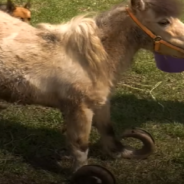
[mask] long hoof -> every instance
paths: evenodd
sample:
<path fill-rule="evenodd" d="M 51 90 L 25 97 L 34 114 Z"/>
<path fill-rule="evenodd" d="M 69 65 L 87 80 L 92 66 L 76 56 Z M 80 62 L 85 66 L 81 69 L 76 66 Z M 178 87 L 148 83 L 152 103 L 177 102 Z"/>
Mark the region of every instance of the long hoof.
<path fill-rule="evenodd" d="M 121 138 L 125 139 L 126 138 L 131 137 L 140 140 L 143 144 L 142 148 L 140 149 L 136 149 L 132 147 L 128 146 L 124 146 L 124 148 L 122 152 L 121 151 L 121 156 L 125 158 L 131 158 L 140 159 L 144 159 L 148 157 L 154 152 L 155 148 L 155 142 L 151 134 L 146 131 L 142 129 L 136 128 L 131 128 L 133 129 L 128 129 L 122 134 Z"/>
<path fill-rule="evenodd" d="M 70 184 L 116 184 L 116 181 L 114 176 L 110 171 L 103 167 L 98 165 L 86 165 L 77 170 L 72 177 Z"/>

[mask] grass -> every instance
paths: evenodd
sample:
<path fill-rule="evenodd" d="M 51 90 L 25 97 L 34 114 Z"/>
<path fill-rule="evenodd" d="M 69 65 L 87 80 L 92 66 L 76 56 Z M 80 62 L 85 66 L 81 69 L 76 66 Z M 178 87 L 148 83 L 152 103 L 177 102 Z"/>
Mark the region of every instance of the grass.
<path fill-rule="evenodd" d="M 114 173 L 119 184 L 177 184 L 184 183 L 184 115 L 183 111 L 184 107 L 184 79 L 184 74 L 170 74 L 164 73 L 158 70 L 155 65 L 152 54 L 145 51 L 140 51 L 135 58 L 135 62 L 132 68 L 122 75 L 122 80 L 113 95 L 112 102 L 112 119 L 117 133 L 119 136 L 124 129 L 134 126 L 143 128 L 150 132 L 154 137 L 156 141 L 156 152 L 146 160 L 141 161 L 121 159 L 122 160 L 107 160 L 105 156 L 100 154 L 97 148 L 92 148 L 89 159 L 90 163 L 95 163 L 106 167 Z M 62 118 L 59 112 L 55 110 L 46 108 L 31 106 L 27 106 L 9 105 L 8 108 L 0 112 L 0 184 L 63 184 L 70 176 L 70 162 L 66 160 L 60 160 L 60 156 L 64 142 L 60 129 L 62 122 Z M 57 23 L 64 20 L 67 20 L 79 13 L 96 10 L 101 11 L 121 1 L 119 0 L 61 0 L 32 0 L 32 5 L 33 17 L 32 21 L 33 25 L 39 22 L 50 22 Z M 94 143 L 99 137 L 94 129 L 91 136 L 91 142 Z M 151 96 L 149 92 L 159 81 L 160 85 L 152 92 L 156 100 Z M 127 143 L 136 144 L 132 139 L 124 141 Z"/>

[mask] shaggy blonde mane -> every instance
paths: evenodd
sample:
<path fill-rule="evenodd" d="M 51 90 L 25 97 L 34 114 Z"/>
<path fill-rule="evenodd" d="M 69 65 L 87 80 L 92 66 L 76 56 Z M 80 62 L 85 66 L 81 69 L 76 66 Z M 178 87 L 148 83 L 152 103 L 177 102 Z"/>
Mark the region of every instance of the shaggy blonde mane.
<path fill-rule="evenodd" d="M 90 71 L 96 72 L 95 73 L 95 75 L 98 79 L 101 75 L 107 79 L 107 74 L 108 72 L 106 70 L 107 66 L 107 62 L 106 64 L 108 54 L 105 50 L 103 45 L 99 37 L 99 32 L 94 16 L 90 18 L 91 14 L 82 14 L 84 15 L 80 15 L 73 18 L 69 21 L 61 24 L 54 25 L 46 23 L 42 23 L 38 24 L 37 25 L 36 27 L 41 29 L 46 30 L 54 34 L 59 36 L 63 45 L 68 53 L 73 55 L 73 57 L 78 57 L 85 58 L 85 62 L 83 58 L 83 60 L 78 60 L 82 62 L 83 62 L 84 65 L 88 64 Z"/>

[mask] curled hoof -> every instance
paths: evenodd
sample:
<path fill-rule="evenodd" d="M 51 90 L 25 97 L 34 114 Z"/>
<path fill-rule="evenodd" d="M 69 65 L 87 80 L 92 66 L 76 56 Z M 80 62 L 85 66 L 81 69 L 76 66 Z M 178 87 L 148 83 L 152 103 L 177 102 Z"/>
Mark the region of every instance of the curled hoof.
<path fill-rule="evenodd" d="M 116 184 L 116 183 L 115 179 L 113 175 L 110 171 L 103 167 L 98 165 L 86 165 L 77 170 L 74 174 L 71 180 L 70 184 Z"/>
<path fill-rule="evenodd" d="M 126 138 L 131 137 L 140 140 L 143 144 L 142 148 L 140 149 L 136 149 L 129 146 L 125 146 L 121 154 L 122 157 L 127 158 L 145 159 L 146 158 L 154 152 L 155 146 L 155 142 L 151 134 L 146 131 L 142 129 L 136 128 L 131 128 L 133 129 L 128 129 L 122 134 L 121 138 Z"/>

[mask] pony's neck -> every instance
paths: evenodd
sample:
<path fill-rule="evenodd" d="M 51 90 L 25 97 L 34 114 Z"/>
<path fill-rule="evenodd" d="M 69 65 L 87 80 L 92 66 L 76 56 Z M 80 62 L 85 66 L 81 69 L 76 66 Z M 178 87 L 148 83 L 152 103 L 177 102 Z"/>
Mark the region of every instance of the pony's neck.
<path fill-rule="evenodd" d="M 113 83 L 116 83 L 117 79 L 123 71 L 127 70 L 131 64 L 133 59 L 133 57 L 137 51 L 145 46 L 145 40 L 147 39 L 147 35 L 140 29 L 139 29 L 126 12 L 125 7 L 121 6 L 117 6 L 110 10 L 101 14 L 96 18 L 96 22 L 100 30 L 100 36 L 103 44 L 109 56 L 109 67 L 113 68 L 112 73 L 112 77 Z"/>

